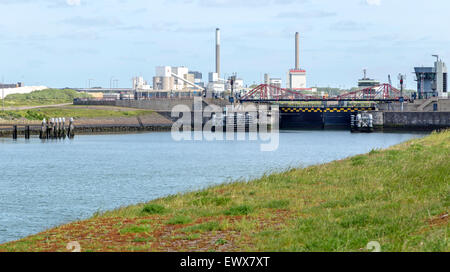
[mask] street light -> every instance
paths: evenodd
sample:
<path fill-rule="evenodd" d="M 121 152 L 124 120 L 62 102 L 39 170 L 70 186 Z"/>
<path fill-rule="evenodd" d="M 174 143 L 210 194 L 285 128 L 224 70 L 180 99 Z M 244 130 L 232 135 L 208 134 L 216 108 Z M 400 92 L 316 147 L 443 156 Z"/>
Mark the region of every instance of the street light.
<path fill-rule="evenodd" d="M 110 88 L 112 92 L 112 84 L 113 80 L 115 77 L 116 76 L 112 76 L 110 79 Z"/>
<path fill-rule="evenodd" d="M 5 107 L 4 102 L 5 99 L 4 94 L 4 85 L 3 87 L 4 82 L 4 78 L 2 75 L 2 111 L 5 111 Z"/>

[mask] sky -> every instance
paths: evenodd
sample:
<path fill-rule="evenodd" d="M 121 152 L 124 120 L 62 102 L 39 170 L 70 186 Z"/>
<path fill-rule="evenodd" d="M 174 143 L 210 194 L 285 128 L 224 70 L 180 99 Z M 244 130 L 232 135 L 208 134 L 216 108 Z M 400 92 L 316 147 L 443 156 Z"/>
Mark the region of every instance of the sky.
<path fill-rule="evenodd" d="M 192 70 L 202 72 L 204 80 L 215 67 L 215 30 L 218 26 L 221 30 L 222 78 L 236 72 L 249 85 L 262 82 L 264 73 L 269 73 L 271 77 L 281 77 L 285 82 L 287 71 L 294 67 L 294 32 L 300 32 L 301 51 L 300 62 L 302 68 L 307 70 L 309 87 L 315 86 L 349 88 L 354 86 L 366 68 L 370 77 L 387 83 L 389 73 L 395 82 L 399 73 L 406 74 L 408 88 L 415 88 L 413 66 L 432 66 L 434 61 L 433 54 L 439 54 L 443 60 L 450 62 L 450 1 L 443 0 L 234 0 L 12 0 L 0 0 L 0 82 L 23 82 L 27 85 L 43 85 L 51 87 L 87 87 L 90 78 L 90 85 L 108 87 L 113 79 L 121 87 L 131 87 L 131 77 L 141 74 L 151 84 L 156 65 L 185 66 Z"/>

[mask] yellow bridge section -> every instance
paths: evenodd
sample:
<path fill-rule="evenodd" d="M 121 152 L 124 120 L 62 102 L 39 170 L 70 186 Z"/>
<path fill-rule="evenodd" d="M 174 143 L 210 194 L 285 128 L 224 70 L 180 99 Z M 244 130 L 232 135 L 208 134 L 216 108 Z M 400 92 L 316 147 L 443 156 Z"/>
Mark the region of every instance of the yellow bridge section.
<path fill-rule="evenodd" d="M 345 113 L 350 112 L 348 113 L 363 111 L 374 111 L 376 107 L 328 107 L 324 108 L 320 107 L 281 107 L 280 110 L 284 113 L 298 113 L 302 112 L 304 113 L 308 113 L 337 112 L 341 112 Z"/>

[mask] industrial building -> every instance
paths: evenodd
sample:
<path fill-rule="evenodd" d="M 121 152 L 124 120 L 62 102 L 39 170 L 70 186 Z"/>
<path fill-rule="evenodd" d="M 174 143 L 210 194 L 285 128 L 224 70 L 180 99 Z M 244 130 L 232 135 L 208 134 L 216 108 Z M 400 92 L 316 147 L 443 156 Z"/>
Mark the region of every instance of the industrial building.
<path fill-rule="evenodd" d="M 447 75 L 448 73 L 446 65 L 437 55 L 433 55 L 436 57 L 436 62 L 434 63 L 434 67 L 415 67 L 415 71 L 417 84 L 417 91 L 419 99 L 427 99 L 433 97 L 448 98 L 448 79 Z"/>
<path fill-rule="evenodd" d="M 139 77 L 135 77 L 131 80 L 133 80 L 133 90 L 138 91 L 150 91 L 154 89 L 147 83 L 142 76 L 137 76 Z"/>
<path fill-rule="evenodd" d="M 208 78 L 208 83 L 207 87 L 206 92 L 207 97 L 212 97 L 223 94 L 224 93 L 226 88 L 225 84 L 225 80 L 220 77 L 221 76 L 220 69 L 220 51 L 221 47 L 220 30 L 218 27 L 216 30 L 216 34 L 215 38 L 216 42 L 215 59 L 215 72 L 210 72 Z"/>
<path fill-rule="evenodd" d="M 210 72 L 208 75 L 208 79 L 207 83 L 203 82 L 203 73 L 196 71 L 191 71 L 186 67 L 182 66 L 178 67 L 166 66 L 159 66 L 155 68 L 155 75 L 153 78 L 153 85 L 151 86 L 145 81 L 143 77 L 137 77 L 133 78 L 133 89 L 135 92 L 137 98 L 162 97 L 194 95 L 202 94 L 211 97 L 224 96 L 224 92 L 232 89 L 229 80 L 221 78 L 220 65 L 220 29 L 217 27 L 215 34 L 215 72 Z M 244 80 L 237 78 L 234 82 L 233 89 L 236 91 L 241 91 L 244 87 Z"/>
<path fill-rule="evenodd" d="M 203 90 L 201 79 L 202 79 L 202 74 L 198 72 L 189 72 L 189 68 L 185 67 L 157 66 L 155 72 L 156 75 L 153 79 L 153 90 L 163 92 L 185 92 Z"/>
<path fill-rule="evenodd" d="M 311 88 L 307 88 L 307 77 L 306 70 L 300 68 L 300 39 L 299 34 L 297 31 L 295 34 L 295 68 L 288 71 L 286 83 L 288 89 L 294 90 L 297 91 L 307 91 L 316 92 L 317 90 L 318 89 Z"/>

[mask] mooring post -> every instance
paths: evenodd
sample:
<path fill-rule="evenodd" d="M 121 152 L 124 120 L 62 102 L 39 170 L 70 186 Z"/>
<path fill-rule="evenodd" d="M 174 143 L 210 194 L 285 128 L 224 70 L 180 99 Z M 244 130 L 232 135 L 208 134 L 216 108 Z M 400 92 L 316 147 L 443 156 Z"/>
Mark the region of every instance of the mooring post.
<path fill-rule="evenodd" d="M 13 128 L 13 139 L 16 140 L 17 138 L 17 125 L 14 125 Z"/>
<path fill-rule="evenodd" d="M 49 138 L 53 139 L 54 133 L 54 118 L 51 118 L 50 121 L 50 129 L 49 134 L 50 134 Z"/>
<path fill-rule="evenodd" d="M 54 124 L 53 137 L 55 139 L 57 139 L 57 135 L 58 131 L 57 133 L 58 125 L 58 118 L 53 119 L 55 120 Z"/>
<path fill-rule="evenodd" d="M 40 139 L 44 139 L 45 134 L 46 130 L 46 119 L 44 118 L 41 125 L 41 128 L 39 136 Z"/>
<path fill-rule="evenodd" d="M 46 127 L 46 139 L 49 139 L 50 138 L 51 128 L 50 120 L 51 119 L 47 120 Z"/>
<path fill-rule="evenodd" d="M 62 131 L 62 118 L 58 118 L 58 133 L 57 135 L 60 140 L 62 137 L 61 133 Z"/>
<path fill-rule="evenodd" d="M 30 127 L 28 124 L 25 128 L 25 139 L 30 139 Z"/>
<path fill-rule="evenodd" d="M 62 119 L 62 129 L 61 134 L 64 140 L 66 137 L 65 125 L 65 121 L 66 121 L 64 117 Z"/>
<path fill-rule="evenodd" d="M 69 139 L 73 139 L 75 135 L 75 131 L 74 122 L 73 118 L 70 118 L 69 123 L 69 128 L 68 135 Z"/>

